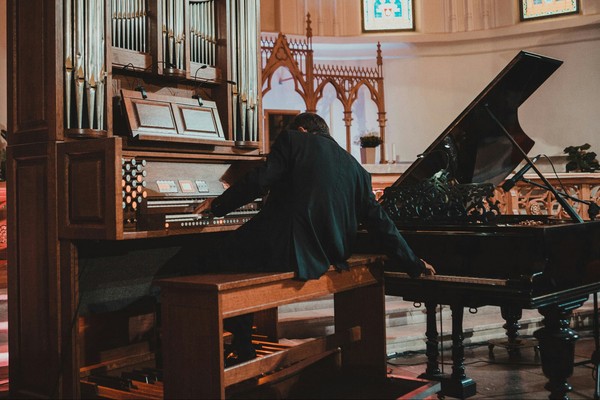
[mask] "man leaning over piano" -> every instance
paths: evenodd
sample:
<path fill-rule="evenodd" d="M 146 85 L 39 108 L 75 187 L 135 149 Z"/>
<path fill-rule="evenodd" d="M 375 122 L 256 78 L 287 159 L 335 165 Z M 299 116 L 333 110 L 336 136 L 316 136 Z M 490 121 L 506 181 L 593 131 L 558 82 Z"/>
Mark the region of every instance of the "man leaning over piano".
<path fill-rule="evenodd" d="M 267 271 L 295 271 L 299 280 L 318 279 L 332 265 L 340 269 L 347 269 L 346 261 L 353 251 L 360 223 L 379 244 L 389 258 L 385 269 L 407 272 L 411 277 L 435 274 L 434 268 L 415 255 L 373 195 L 370 174 L 330 136 L 326 122 L 315 113 L 302 113 L 295 117 L 286 130 L 279 134 L 264 164 L 249 173 L 229 188 L 219 197 L 208 199 L 196 209 L 196 213 L 211 213 L 217 216 L 222 216 L 268 193 L 268 197 L 260 212 L 248 222 L 229 235 L 212 255 L 200 257 L 204 264 L 198 266 L 201 272 Z M 226 319 L 223 327 L 233 334 L 233 352 L 226 361 L 227 366 L 256 357 L 251 341 L 252 314 Z"/>

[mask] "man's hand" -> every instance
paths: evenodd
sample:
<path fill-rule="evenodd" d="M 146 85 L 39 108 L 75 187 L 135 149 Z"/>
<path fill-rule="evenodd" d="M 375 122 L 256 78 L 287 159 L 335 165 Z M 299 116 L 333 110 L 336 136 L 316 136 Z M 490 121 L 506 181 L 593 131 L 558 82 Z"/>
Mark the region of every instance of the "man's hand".
<path fill-rule="evenodd" d="M 426 270 L 421 274 L 424 275 L 435 275 L 436 273 L 436 272 L 433 266 L 428 263 L 424 260 L 421 260 L 424 262 Z"/>
<path fill-rule="evenodd" d="M 199 205 L 195 208 L 194 213 L 199 214 L 203 214 L 210 213 L 211 208 L 214 198 L 208 198 L 205 200 Z"/>

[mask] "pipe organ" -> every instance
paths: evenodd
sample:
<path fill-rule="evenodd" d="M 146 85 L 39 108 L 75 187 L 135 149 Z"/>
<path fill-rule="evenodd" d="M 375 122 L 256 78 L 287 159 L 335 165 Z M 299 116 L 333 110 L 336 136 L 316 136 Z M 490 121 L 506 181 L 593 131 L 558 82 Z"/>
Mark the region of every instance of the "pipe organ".
<path fill-rule="evenodd" d="M 260 105 L 259 38 L 260 0 L 8 0 L 9 83 L 8 195 L 10 314 L 10 397 L 68 398 L 81 396 L 80 381 L 98 369 L 108 370 L 144 360 L 160 367 L 160 353 L 154 340 L 131 326 L 147 326 L 153 311 L 140 311 L 135 304 L 120 305 L 125 293 L 142 280 L 151 281 L 155 271 L 163 270 L 163 263 L 185 245 L 209 246 L 223 234 L 242 225 L 260 210 L 261 198 L 220 219 L 196 215 L 193 210 L 208 198 L 217 196 L 237 179 L 264 159 L 259 116 Z M 117 299 L 102 299 L 110 293 L 120 293 Z"/>

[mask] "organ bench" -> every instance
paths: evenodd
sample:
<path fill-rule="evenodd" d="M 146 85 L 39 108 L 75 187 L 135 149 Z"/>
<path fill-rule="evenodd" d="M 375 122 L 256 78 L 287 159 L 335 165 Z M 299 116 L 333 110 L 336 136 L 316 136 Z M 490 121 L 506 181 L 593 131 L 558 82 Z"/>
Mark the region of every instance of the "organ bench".
<path fill-rule="evenodd" d="M 382 257 L 373 255 L 354 255 L 348 260 L 349 271 L 337 271 L 333 267 L 318 280 L 302 281 L 296 280 L 293 272 L 210 274 L 170 278 L 156 281 L 161 288 L 162 338 L 165 398 L 225 398 L 227 387 L 263 375 L 255 384 L 289 375 L 341 349 L 341 369 L 345 377 L 358 372 L 362 377 L 370 376 L 384 380 L 386 376 L 385 320 Z M 330 294 L 334 294 L 335 333 L 225 369 L 223 354 L 223 318 L 271 309 L 286 304 L 314 299 Z M 264 375 L 276 370 L 275 375 Z"/>

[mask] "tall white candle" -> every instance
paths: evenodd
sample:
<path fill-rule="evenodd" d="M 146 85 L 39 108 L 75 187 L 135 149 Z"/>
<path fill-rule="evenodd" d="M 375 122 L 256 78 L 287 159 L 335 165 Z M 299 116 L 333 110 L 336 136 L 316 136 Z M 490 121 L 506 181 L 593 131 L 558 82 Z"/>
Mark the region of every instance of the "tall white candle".
<path fill-rule="evenodd" d="M 396 147 L 395 143 L 392 143 L 392 161 L 396 161 Z"/>

